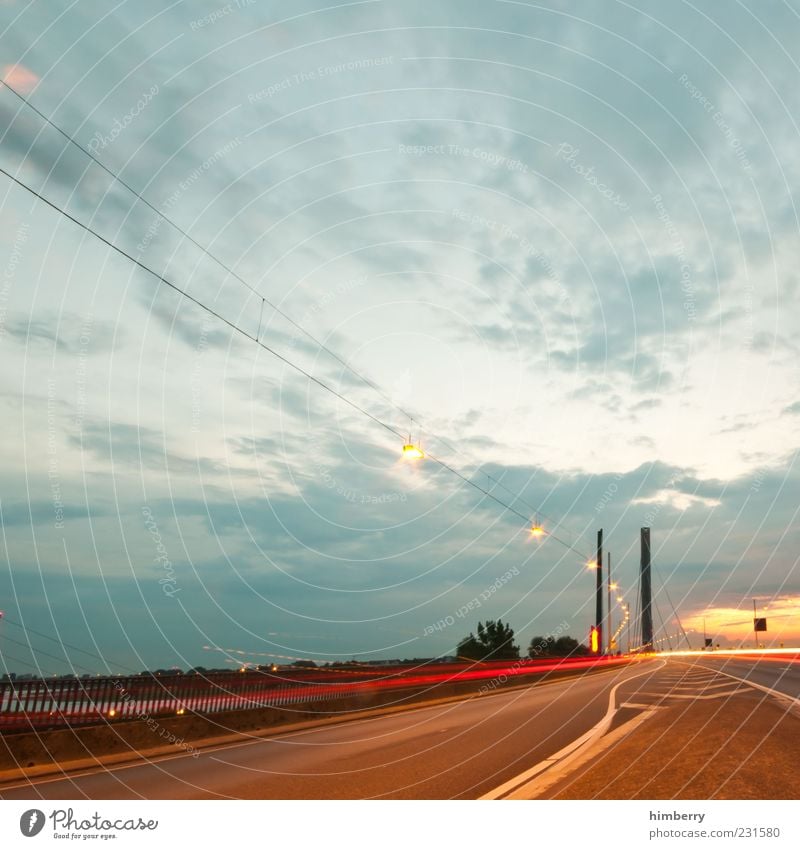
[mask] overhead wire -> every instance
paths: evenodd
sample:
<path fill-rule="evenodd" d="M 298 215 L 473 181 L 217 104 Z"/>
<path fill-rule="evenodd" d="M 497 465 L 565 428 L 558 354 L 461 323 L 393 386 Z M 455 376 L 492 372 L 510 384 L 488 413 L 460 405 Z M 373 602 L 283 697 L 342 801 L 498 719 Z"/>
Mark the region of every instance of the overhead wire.
<path fill-rule="evenodd" d="M 225 262 L 198 241 L 188 232 L 134 188 L 116 172 L 104 163 L 53 120 L 42 112 L 28 99 L 7 82 L 0 79 L 0 83 L 5 87 L 29 108 L 116 181 L 136 197 L 160 218 L 167 223 L 262 301 L 262 310 L 264 303 L 268 306 L 349 371 L 384 398 L 390 405 L 407 417 L 414 417 L 395 403 L 379 386 L 358 371 L 338 354 L 318 339 L 298 322 L 258 290 Z"/>
<path fill-rule="evenodd" d="M 92 235 L 108 247 L 201 309 L 208 313 L 300 374 L 310 381 L 397 437 L 403 439 L 403 434 L 393 426 L 379 418 L 307 370 L 265 343 L 191 294 L 120 247 L 93 228 L 80 220 L 41 193 L 0 166 L 0 172 L 13 182 L 74 224 Z M 457 470 L 445 461 L 431 454 L 425 456 L 458 477 L 467 484 L 527 523 L 530 518 Z M 586 555 L 564 540 L 554 534 L 548 533 L 548 537 L 584 559 L 588 559 Z"/>
<path fill-rule="evenodd" d="M 661 627 L 661 631 L 665 636 L 653 641 L 656 643 L 661 643 L 667 640 L 670 651 L 672 651 L 672 643 L 670 635 L 662 615 L 659 605 L 655 601 L 654 604 Z"/>
<path fill-rule="evenodd" d="M 55 121 L 40 110 L 27 98 L 6 81 L 0 79 L 1 83 L 24 104 L 105 172 L 132 194 L 163 220 L 256 296 L 261 299 L 258 328 L 255 340 L 259 344 L 264 303 L 268 305 L 274 312 L 282 317 L 358 379 L 375 392 L 394 409 L 410 420 L 419 423 L 420 419 L 399 405 L 382 390 L 380 386 L 360 372 L 335 351 L 319 340 L 284 310 L 263 295 L 217 255 L 198 241 L 163 211 L 159 209 L 117 173 L 84 147 Z M 560 527 L 562 523 L 556 522 L 540 509 L 533 505 L 489 473 L 483 472 L 489 480 L 530 509 L 537 519 L 541 517 L 553 523 L 554 528 Z M 427 433 L 456 453 L 465 456 L 464 452 L 442 437 L 424 428 Z M 535 517 L 525 517 L 525 522 Z M 552 532 L 548 532 L 548 536 L 553 536 Z"/>
<path fill-rule="evenodd" d="M 59 657 L 41 649 L 34 649 L 30 642 L 25 643 L 8 636 L 4 635 L 2 640 L 9 642 L 27 649 L 37 656 L 42 655 L 60 663 L 64 663 L 65 657 Z M 67 658 L 70 666 L 76 669 L 81 669 L 87 672 L 94 673 L 94 670 L 92 670 Z"/>
<path fill-rule="evenodd" d="M 0 657 L 2 657 L 3 665 L 6 671 L 3 675 L 6 676 L 12 674 L 10 669 L 6 661 L 13 661 L 15 664 L 29 668 L 34 669 L 39 673 L 44 673 L 49 676 L 56 673 L 52 670 L 45 670 L 37 663 L 31 661 L 27 661 L 2 651 Z M 0 683 L 7 683 L 10 678 L 5 681 L 0 680 Z"/>
<path fill-rule="evenodd" d="M 681 620 L 669 594 L 667 587 L 658 570 L 657 566 L 654 565 L 654 570 L 669 603 L 684 639 L 687 643 L 687 647 L 691 650 L 691 644 L 684 628 Z"/>
<path fill-rule="evenodd" d="M 99 661 L 107 667 L 109 664 L 107 659 L 94 652 L 79 647 L 67 642 L 59 637 L 57 638 L 39 631 L 14 620 L 4 614 L 3 621 L 21 629 L 27 635 L 32 634 L 41 638 L 55 643 L 64 649 L 68 649 L 85 655 Z M 133 673 L 136 671 L 122 664 L 114 663 L 113 666 Z"/>

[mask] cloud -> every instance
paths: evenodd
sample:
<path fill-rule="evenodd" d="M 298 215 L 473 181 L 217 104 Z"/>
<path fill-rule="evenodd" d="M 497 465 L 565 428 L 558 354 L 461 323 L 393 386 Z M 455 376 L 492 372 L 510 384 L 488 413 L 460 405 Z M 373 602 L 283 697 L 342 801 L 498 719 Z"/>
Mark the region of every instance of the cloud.
<path fill-rule="evenodd" d="M 752 599 L 741 600 L 730 594 L 728 607 L 721 603 L 691 612 L 683 621 L 684 628 L 691 629 L 698 635 L 704 633 L 713 641 L 714 645 L 720 644 L 724 648 L 752 648 L 754 640 Z M 800 594 L 762 596 L 756 599 L 758 616 L 767 619 L 767 631 L 758 633 L 759 644 L 771 649 L 786 645 L 795 645 L 800 638 Z"/>
<path fill-rule="evenodd" d="M 460 3 L 461 26 L 448 27 L 448 8 L 427 4 L 325 6 L 278 24 L 260 3 L 192 34 L 192 11 L 175 5 L 152 20 L 142 4 L 126 4 L 100 21 L 78 3 L 53 23 L 42 3 L 11 23 L 3 41 L 12 77 L 83 146 L 95 139 L 98 158 L 254 287 L 245 287 L 6 92 L 0 95 L 8 167 L 50 199 L 401 434 L 397 437 L 131 265 L 17 189 L 9 191 L 2 222 L 30 221 L 27 243 L 14 247 L 12 226 L 0 227 L 0 320 L 8 334 L 2 382 L 3 508 L 19 592 L 38 618 L 51 600 L 74 639 L 84 589 L 99 645 L 141 648 L 146 665 L 179 662 L 206 643 L 263 649 L 264 628 L 298 636 L 290 655 L 317 633 L 316 650 L 388 651 L 479 594 L 513 564 L 525 564 L 518 581 L 493 597 L 491 613 L 544 632 L 567 617 L 579 636 L 591 620 L 591 585 L 581 561 L 602 526 L 620 578 L 630 594 L 637 578 L 639 528 L 653 526 L 654 561 L 680 612 L 696 613 L 703 605 L 736 608 L 735 593 L 796 594 L 796 504 L 800 502 L 794 422 L 797 195 L 795 70 L 786 59 L 799 24 L 785 7 L 695 12 L 680 4 L 601 7 L 566 1 L 536 6 Z M 435 454 L 524 515 L 540 512 L 550 535 L 534 548 L 522 518 L 430 461 L 411 466 L 397 461 L 403 434 L 411 430 Z M 159 595 L 152 542 L 139 515 L 144 499 L 153 506 L 184 589 L 180 609 Z M 49 532 L 51 462 L 55 459 L 69 519 L 66 531 L 78 595 L 64 581 L 63 538 Z M 377 384 L 377 393 L 261 301 L 262 294 Z M 460 634 L 444 634 L 419 645 L 420 654 L 451 650 Z M 104 613 L 109 596 L 123 613 L 124 630 Z M 160 91 L 140 109 L 144 79 Z M 31 514 L 37 529 L 37 561 L 30 552 Z M 80 339 L 90 311 L 94 319 L 88 347 Z M 85 349 L 92 369 L 74 366 Z M 51 379 L 58 399 L 42 398 Z"/>
<path fill-rule="evenodd" d="M 160 471 L 173 475 L 223 475 L 227 469 L 217 460 L 200 456 L 193 458 L 171 450 L 167 447 L 168 439 L 165 434 L 144 426 L 120 422 L 85 419 L 79 432 L 68 434 L 68 442 L 83 453 L 90 455 L 104 467 L 114 467 L 119 466 Z"/>
<path fill-rule="evenodd" d="M 11 65 L 4 65 L 1 70 L 3 82 L 7 84 L 21 94 L 28 94 L 33 91 L 40 79 L 33 71 L 21 64 L 13 64 Z"/>
<path fill-rule="evenodd" d="M 90 313 L 83 315 L 66 311 L 59 313 L 43 310 L 35 315 L 10 313 L 4 326 L 7 334 L 31 352 L 54 353 L 73 356 L 98 356 L 122 347 L 126 334 L 124 329 L 109 321 L 97 319 Z"/>
<path fill-rule="evenodd" d="M 3 503 L 0 507 L 1 523 L 4 528 L 23 526 L 31 527 L 48 524 L 53 524 L 56 520 L 56 512 L 52 501 L 28 501 L 30 502 Z M 108 515 L 106 509 L 101 505 L 92 505 L 91 511 L 84 505 L 64 505 L 60 509 L 58 521 L 64 520 L 83 519 Z"/>

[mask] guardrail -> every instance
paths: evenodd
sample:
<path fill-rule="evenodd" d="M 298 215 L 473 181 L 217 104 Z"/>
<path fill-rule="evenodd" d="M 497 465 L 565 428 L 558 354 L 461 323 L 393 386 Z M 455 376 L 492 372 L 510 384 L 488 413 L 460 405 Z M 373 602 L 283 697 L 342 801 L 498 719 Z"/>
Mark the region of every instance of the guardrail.
<path fill-rule="evenodd" d="M 434 687 L 444 683 L 485 680 L 487 688 L 492 689 L 514 679 L 566 670 L 585 669 L 625 662 L 626 658 L 544 658 L 540 659 L 479 663 L 441 663 L 416 666 L 325 668 L 304 670 L 224 672 L 218 673 L 165 675 L 145 674 L 124 677 L 64 678 L 0 682 L 0 732 L 40 730 L 79 726 L 186 713 L 208 714 L 261 707 L 281 707 L 337 699 L 386 688 Z"/>

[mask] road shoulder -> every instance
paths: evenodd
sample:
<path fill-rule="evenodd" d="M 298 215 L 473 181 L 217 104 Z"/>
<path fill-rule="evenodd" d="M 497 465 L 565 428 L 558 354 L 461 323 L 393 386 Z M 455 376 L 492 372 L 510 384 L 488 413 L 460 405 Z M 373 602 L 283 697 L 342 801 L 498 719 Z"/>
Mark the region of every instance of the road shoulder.
<path fill-rule="evenodd" d="M 796 748 L 800 733 L 800 716 L 784 702 L 755 690 L 736 694 L 724 699 L 672 702 L 668 699 L 661 705 L 642 712 L 610 731 L 560 775 L 545 776 L 538 786 L 529 788 L 528 798 L 583 800 L 592 799 L 800 799 L 800 778 L 796 766 Z"/>

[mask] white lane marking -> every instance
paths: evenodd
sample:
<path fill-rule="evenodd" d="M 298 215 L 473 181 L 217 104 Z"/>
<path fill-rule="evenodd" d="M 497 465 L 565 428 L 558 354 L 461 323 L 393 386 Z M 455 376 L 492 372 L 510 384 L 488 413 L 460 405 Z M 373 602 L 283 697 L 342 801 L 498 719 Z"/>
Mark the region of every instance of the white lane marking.
<path fill-rule="evenodd" d="M 530 782 L 531 786 L 519 786 L 508 794 L 507 798 L 535 798 L 539 791 L 551 785 L 554 781 L 559 780 L 560 776 L 556 775 L 550 780 L 551 773 L 549 772 L 534 781 Z M 785 700 L 790 700 L 800 704 L 800 699 L 794 699 L 790 696 L 780 691 L 774 690 L 727 673 L 720 673 L 750 686 L 762 690 Z M 540 763 L 530 771 L 532 778 L 554 765 L 553 773 L 559 773 L 567 765 L 555 766 L 558 757 L 565 749 L 550 758 Z M 686 699 L 695 698 L 705 700 L 720 698 L 737 693 L 747 692 L 747 688 L 739 687 L 729 693 L 717 693 L 705 696 L 691 696 L 687 695 L 663 696 L 663 698 L 681 698 Z M 636 703 L 624 703 L 619 707 L 633 707 L 645 709 L 638 719 L 643 721 L 646 717 L 652 715 L 654 705 L 640 705 Z M 593 756 L 595 748 L 586 746 L 586 756 Z M 570 770 L 574 769 L 574 758 L 569 758 Z M 632 720 L 624 726 L 620 726 L 620 731 L 638 720 Z M 702 667 L 711 672 L 717 673 L 717 670 L 707 667 Z M 533 787 L 537 787 L 537 793 L 530 793 Z M 580 759 L 581 753 L 576 751 L 575 755 Z M 650 695 L 646 693 L 637 693 L 637 695 Z M 492 798 L 488 795 L 481 798 Z M 545 782 L 540 787 L 541 782 Z"/>
<path fill-rule="evenodd" d="M 745 678 L 742 678 L 720 670 L 714 670 L 721 674 L 746 684 L 751 687 L 758 689 L 785 701 L 788 700 L 796 705 L 800 705 L 800 699 L 784 692 L 758 684 Z M 712 669 L 704 666 L 705 669 Z"/>
<path fill-rule="evenodd" d="M 659 712 L 660 708 L 649 706 L 627 722 L 588 745 L 577 750 L 556 764 L 550 769 L 522 785 L 505 797 L 508 800 L 529 800 L 541 798 L 543 792 L 555 785 L 566 776 L 575 772 L 581 765 L 593 760 L 618 742 L 631 734 L 638 727 Z"/>
<path fill-rule="evenodd" d="M 624 702 L 619 705 L 620 708 L 646 709 L 652 709 L 653 705 L 652 704 L 648 704 L 632 702 Z"/>
<path fill-rule="evenodd" d="M 674 680 L 687 679 L 697 677 L 709 677 L 706 673 L 690 671 L 689 672 L 666 674 L 662 676 L 665 680 Z"/>
<path fill-rule="evenodd" d="M 725 681 L 714 684 L 706 684 L 699 687 L 695 685 L 679 686 L 674 687 L 673 690 L 683 690 L 687 689 L 705 691 L 705 690 L 716 689 L 722 687 L 731 687 L 730 682 Z"/>
<path fill-rule="evenodd" d="M 282 733 L 277 729 L 269 729 L 261 736 L 247 741 L 223 743 L 206 747 L 195 747 L 195 754 L 200 755 L 213 754 L 217 752 L 252 746 L 275 741 L 279 742 L 301 736 L 318 733 L 347 726 L 353 727 L 390 718 L 424 713 L 467 703 L 471 700 L 466 697 L 460 700 L 450 701 L 437 705 L 421 706 L 409 705 L 406 710 L 398 710 L 360 719 L 346 719 L 339 722 L 328 722 L 309 728 Z M 103 775 L 134 768 L 142 768 L 172 761 L 192 758 L 197 759 L 193 753 L 182 752 L 173 754 L 158 755 L 151 758 L 142 755 L 134 761 L 83 769 L 72 772 L 64 771 L 55 775 L 10 784 L 0 783 L 0 793 L 8 790 L 29 789 L 33 786 L 80 779 L 97 775 Z M 551 686 L 596 678 L 621 671 L 619 666 L 597 671 L 585 676 L 571 676 L 528 686 L 532 695 Z M 526 685 L 508 689 L 481 697 L 481 703 L 494 699 L 519 695 Z"/>
<path fill-rule="evenodd" d="M 616 692 L 622 685 L 645 675 L 652 675 L 656 670 L 648 669 L 620 682 L 613 687 L 609 695 L 609 702 L 606 714 L 598 723 L 578 738 L 548 758 L 541 761 L 527 770 L 480 797 L 479 800 L 495 800 L 509 793 L 532 778 L 555 764 L 585 744 L 604 735 L 611 724 L 617 709 L 614 705 L 614 700 Z M 662 661 L 662 667 L 666 665 L 666 661 Z"/>
<path fill-rule="evenodd" d="M 636 695 L 643 696 L 649 696 L 664 699 L 706 700 L 726 697 L 736 693 L 750 692 L 745 688 L 738 687 L 732 690 L 706 695 L 681 694 L 669 693 L 654 693 L 640 692 Z"/>

